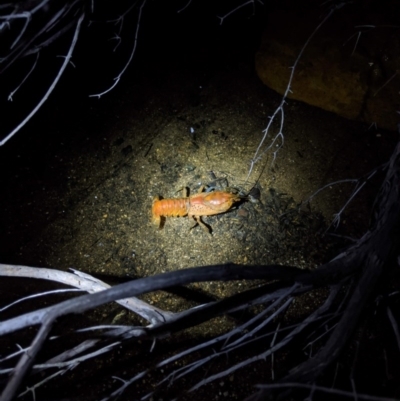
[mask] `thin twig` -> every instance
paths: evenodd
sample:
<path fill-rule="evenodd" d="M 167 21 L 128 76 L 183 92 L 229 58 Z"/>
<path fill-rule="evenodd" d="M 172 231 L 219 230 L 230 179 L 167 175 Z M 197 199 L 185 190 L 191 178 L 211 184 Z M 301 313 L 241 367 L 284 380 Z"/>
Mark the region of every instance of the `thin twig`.
<path fill-rule="evenodd" d="M 283 129 L 284 111 L 284 106 L 286 103 L 286 99 L 288 95 L 291 91 L 291 87 L 295 71 L 301 57 L 311 40 L 325 22 L 330 18 L 334 11 L 342 7 L 345 3 L 340 3 L 330 10 L 326 17 L 321 21 L 308 38 L 302 47 L 292 67 L 290 67 L 291 71 L 287 86 L 279 105 L 275 110 L 273 114 L 269 117 L 269 121 L 267 127 L 263 130 L 264 134 L 260 142 L 250 163 L 250 167 L 246 178 L 246 182 L 247 182 L 252 172 L 254 166 L 267 150 L 271 148 L 272 144 L 265 150 L 261 154 L 260 152 L 263 145 L 268 135 L 271 125 L 278 113 L 281 113 L 281 127 L 278 133 L 272 142 L 275 143 L 276 139 L 279 137 L 283 138 L 282 127 Z M 274 158 L 274 160 L 276 156 L 276 152 Z"/>
<path fill-rule="evenodd" d="M 119 82 L 122 76 L 125 72 L 130 64 L 136 51 L 139 29 L 142 16 L 142 14 L 143 8 L 147 0 L 143 0 L 141 5 L 139 8 L 138 19 L 137 21 L 135 34 L 133 43 L 133 47 L 129 57 L 125 65 L 118 75 L 114 78 L 114 82 L 109 88 L 102 92 L 95 94 L 90 95 L 89 97 L 95 97 L 99 98 L 105 94 L 111 91 Z"/>
<path fill-rule="evenodd" d="M 61 77 L 70 61 L 74 49 L 78 38 L 82 22 L 83 22 L 85 15 L 86 14 L 82 13 L 77 21 L 75 32 L 67 55 L 56 77 L 48 89 L 45 94 L 33 110 L 27 115 L 23 121 L 19 123 L 17 127 L 12 130 L 4 139 L 0 141 L 0 146 L 4 145 L 7 141 L 15 135 L 38 111 L 48 98 L 54 89 Z"/>

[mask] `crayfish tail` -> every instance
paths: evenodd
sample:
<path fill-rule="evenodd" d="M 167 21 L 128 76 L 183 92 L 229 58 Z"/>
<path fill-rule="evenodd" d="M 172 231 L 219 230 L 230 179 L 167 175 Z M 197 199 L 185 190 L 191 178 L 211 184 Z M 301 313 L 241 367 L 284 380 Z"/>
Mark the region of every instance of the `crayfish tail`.
<path fill-rule="evenodd" d="M 160 230 L 162 227 L 161 220 L 161 216 L 157 211 L 157 202 L 160 201 L 160 197 L 159 196 L 155 196 L 153 199 L 152 210 L 152 220 L 153 224 L 157 225 L 157 226 Z"/>
<path fill-rule="evenodd" d="M 154 225 L 155 225 L 159 228 L 161 228 L 161 216 L 154 216 L 153 214 L 152 219 L 152 221 Z"/>

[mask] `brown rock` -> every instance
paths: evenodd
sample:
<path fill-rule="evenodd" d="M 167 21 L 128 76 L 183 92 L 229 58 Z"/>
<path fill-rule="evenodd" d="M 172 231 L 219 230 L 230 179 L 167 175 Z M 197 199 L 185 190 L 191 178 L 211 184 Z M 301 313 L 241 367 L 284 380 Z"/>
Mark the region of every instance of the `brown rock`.
<path fill-rule="evenodd" d="M 376 22 L 381 18 L 375 14 L 371 16 L 349 15 L 336 11 L 318 30 L 305 49 L 295 69 L 289 97 L 336 113 L 346 118 L 363 121 L 370 124 L 376 122 L 380 127 L 395 130 L 400 116 L 395 112 L 399 109 L 400 73 L 400 44 L 398 28 L 379 28 L 379 26 L 388 25 L 388 21 Z M 287 12 L 280 11 L 271 15 L 259 51 L 256 55 L 256 69 L 259 76 L 266 85 L 282 94 L 286 89 L 294 63 L 306 41 L 321 21 L 321 11 L 303 13 L 291 11 Z M 375 28 L 356 28 L 362 21 L 364 25 L 373 21 L 377 24 Z M 356 46 L 358 33 L 362 31 L 361 35 Z"/>

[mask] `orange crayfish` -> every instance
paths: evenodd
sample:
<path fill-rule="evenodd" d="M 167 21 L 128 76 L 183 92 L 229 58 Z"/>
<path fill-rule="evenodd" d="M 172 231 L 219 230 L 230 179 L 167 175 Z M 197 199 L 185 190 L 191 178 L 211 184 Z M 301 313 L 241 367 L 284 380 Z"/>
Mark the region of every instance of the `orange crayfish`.
<path fill-rule="evenodd" d="M 183 217 L 187 215 L 195 220 L 196 224 L 190 228 L 194 228 L 198 223 L 206 232 L 210 233 L 210 229 L 201 221 L 201 216 L 208 216 L 223 213 L 229 210 L 235 202 L 239 202 L 242 198 L 235 194 L 223 191 L 203 192 L 205 186 L 202 186 L 197 194 L 191 196 L 187 196 L 187 190 L 184 189 L 186 197 L 174 199 L 160 199 L 160 197 L 155 197 L 153 201 L 152 210 L 152 215 L 154 223 L 158 225 L 160 229 L 163 228 L 165 217 Z"/>

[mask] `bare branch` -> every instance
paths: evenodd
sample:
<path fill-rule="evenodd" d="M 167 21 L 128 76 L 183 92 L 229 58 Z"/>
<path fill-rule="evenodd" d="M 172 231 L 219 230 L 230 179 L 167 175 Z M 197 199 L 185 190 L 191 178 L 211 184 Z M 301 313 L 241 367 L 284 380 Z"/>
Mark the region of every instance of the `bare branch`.
<path fill-rule="evenodd" d="M 19 85 L 11 92 L 10 93 L 8 97 L 8 101 L 13 101 L 13 96 L 19 89 L 24 83 L 28 78 L 35 68 L 37 64 L 37 62 L 39 58 L 39 52 L 38 52 L 34 63 L 29 71 Z"/>
<path fill-rule="evenodd" d="M 398 324 L 393 314 L 391 309 L 388 306 L 387 309 L 387 314 L 390 322 L 392 326 L 395 337 L 396 337 L 397 345 L 400 352 L 400 333 Z"/>
<path fill-rule="evenodd" d="M 192 1 L 193 0 L 189 0 L 182 8 L 177 11 L 177 13 L 181 13 L 183 11 L 188 7 L 189 7 Z"/>
<path fill-rule="evenodd" d="M 264 134 L 250 163 L 250 167 L 245 181 L 247 182 L 253 170 L 254 166 L 260 159 L 264 155 L 266 151 L 270 149 L 279 137 L 283 140 L 283 135 L 282 131 L 284 119 L 284 106 L 286 102 L 286 98 L 291 91 L 291 87 L 295 71 L 300 59 L 306 48 L 314 36 L 325 23 L 332 15 L 336 10 L 342 7 L 345 3 L 342 3 L 331 9 L 322 21 L 321 21 L 308 38 L 302 47 L 292 67 L 290 67 L 291 71 L 287 86 L 282 98 L 280 105 L 276 108 L 273 114 L 269 117 L 269 121 L 266 128 L 263 130 Z M 282 114 L 281 115 L 281 127 L 278 133 L 273 140 L 270 146 L 261 153 L 261 149 L 264 143 L 268 136 L 269 131 L 274 120 L 278 113 Z M 274 161 L 275 159 L 277 150 L 274 153 Z"/>
<path fill-rule="evenodd" d="M 325 392 L 324 393 L 337 395 L 345 397 L 354 398 L 354 393 L 342 390 L 320 386 L 316 385 L 315 383 L 311 384 L 307 384 L 294 382 L 288 383 L 281 383 L 271 384 L 257 385 L 257 388 L 267 390 L 279 390 L 287 388 L 288 389 L 300 388 L 307 389 L 311 389 L 315 391 Z M 357 398 L 361 400 L 372 401 L 392 401 L 395 399 L 385 397 L 368 395 L 368 394 L 357 393 Z M 256 401 L 261 400 L 259 393 L 247 398 L 246 401 Z"/>
<path fill-rule="evenodd" d="M 236 12 L 240 9 L 250 4 L 254 5 L 253 6 L 253 10 L 254 10 L 255 4 L 255 0 L 248 0 L 247 2 L 243 3 L 227 13 L 221 17 L 222 16 L 218 16 L 218 17 L 220 20 L 220 25 L 222 25 L 225 19 L 231 15 Z M 260 0 L 256 0 L 261 4 L 263 4 Z"/>
<path fill-rule="evenodd" d="M 45 94 L 36 106 L 27 116 L 23 121 L 19 123 L 17 127 L 12 130 L 4 139 L 0 141 L 0 146 L 4 145 L 7 141 L 11 138 L 32 118 L 45 102 L 48 98 L 54 89 L 60 79 L 68 64 L 70 60 L 78 38 L 80 30 L 85 14 L 83 12 L 78 19 L 74 35 L 67 55 L 56 77 L 48 89 Z"/>
<path fill-rule="evenodd" d="M 132 60 L 136 50 L 139 30 L 142 15 L 142 11 L 145 4 L 147 0 L 143 0 L 141 5 L 139 9 L 138 18 L 136 26 L 135 37 L 134 35 L 133 47 L 129 57 L 125 65 L 117 77 L 114 78 L 114 84 L 113 84 L 106 90 L 100 93 L 95 94 L 88 96 L 91 97 L 95 97 L 99 98 L 105 94 L 111 91 L 119 82 L 122 76 L 125 72 L 130 64 Z"/>

